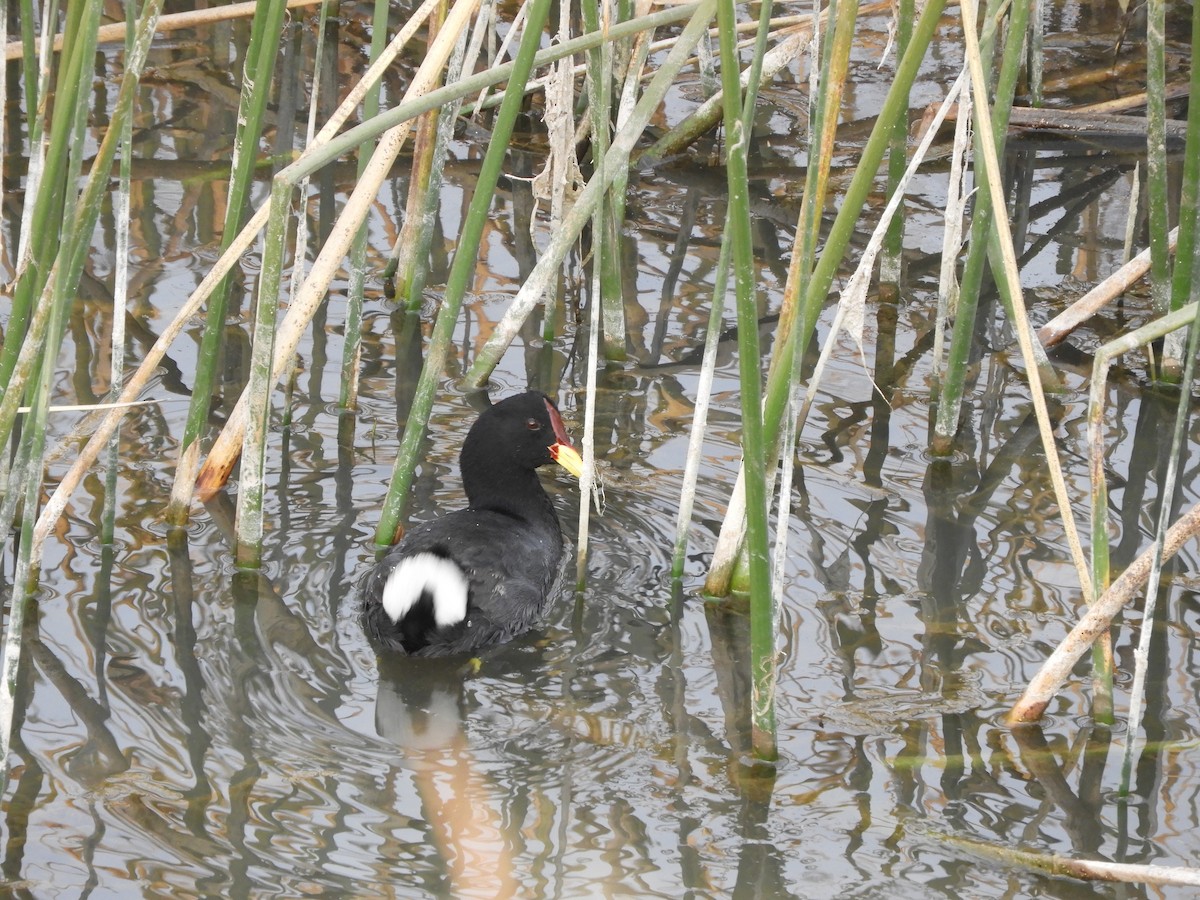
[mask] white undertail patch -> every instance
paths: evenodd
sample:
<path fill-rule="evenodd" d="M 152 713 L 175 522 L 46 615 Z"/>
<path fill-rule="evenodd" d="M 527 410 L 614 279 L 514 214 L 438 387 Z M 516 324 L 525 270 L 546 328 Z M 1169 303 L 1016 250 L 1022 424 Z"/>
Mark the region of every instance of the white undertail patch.
<path fill-rule="evenodd" d="M 423 592 L 428 591 L 432 598 L 434 617 L 437 627 L 445 627 L 459 623 L 466 617 L 469 585 L 466 575 L 455 562 L 432 553 L 419 553 L 404 559 L 393 569 L 384 586 L 381 601 L 382 607 L 393 623 L 398 623 L 420 598 Z"/>

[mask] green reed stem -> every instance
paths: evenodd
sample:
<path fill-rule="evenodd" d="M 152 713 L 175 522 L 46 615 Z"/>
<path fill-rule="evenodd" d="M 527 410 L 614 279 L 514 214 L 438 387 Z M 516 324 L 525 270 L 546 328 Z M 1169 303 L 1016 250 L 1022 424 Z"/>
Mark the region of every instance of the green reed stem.
<path fill-rule="evenodd" d="M 625 328 L 621 268 L 620 218 L 623 214 L 624 204 L 617 199 L 622 196 L 627 170 L 623 170 L 593 214 L 593 264 L 598 267 L 600 292 L 593 300 L 600 303 L 602 351 L 606 360 L 620 361 L 626 358 Z M 593 169 L 600 168 L 611 144 L 612 120 L 613 42 L 605 42 L 587 52 L 587 86 L 588 112 L 591 129 L 591 150 Z M 579 6 L 585 32 L 601 32 L 602 28 L 600 5 L 606 0 L 582 0 Z"/>
<path fill-rule="evenodd" d="M 222 238 L 222 253 L 232 243 L 244 222 L 248 195 L 252 184 L 278 49 L 286 3 L 276 2 L 259 5 L 254 15 L 243 74 Z M 191 401 L 181 443 L 175 481 L 167 513 L 168 522 L 182 525 L 188 518 L 196 465 L 199 458 L 199 441 L 207 423 L 211 398 L 219 367 L 221 342 L 225 327 L 229 280 L 227 275 L 210 295 L 198 357 Z"/>
<path fill-rule="evenodd" d="M 768 441 L 773 444 L 778 438 L 783 408 L 787 400 L 792 356 L 798 348 L 807 344 L 854 232 L 854 226 L 865 205 L 887 146 L 891 127 L 900 110 L 906 108 L 908 95 L 940 19 L 946 0 L 931 0 L 925 6 L 914 28 L 911 42 L 902 58 L 871 133 L 861 155 L 805 294 L 803 311 L 798 334 L 784 346 L 785 358 L 768 381 L 765 418 Z"/>
<path fill-rule="evenodd" d="M 396 284 L 395 297 L 407 299 L 406 308 L 413 313 L 419 312 L 423 301 L 423 293 L 429 273 L 430 255 L 435 237 L 446 163 L 449 156 L 449 148 L 461 108 L 461 100 L 443 107 L 438 114 L 428 181 L 419 215 L 419 227 L 415 228 L 415 239 L 412 246 L 405 245 L 402 238 L 397 241 L 392 257 L 382 273 L 383 280 L 394 280 Z M 456 58 L 450 62 L 448 82 L 461 77 L 465 56 L 456 50 Z"/>
<path fill-rule="evenodd" d="M 814 84 L 809 129 L 813 138 L 806 168 L 805 186 L 781 312 L 780 333 L 795 339 L 800 332 L 795 326 L 813 271 L 820 234 L 822 215 L 826 202 L 829 174 L 834 155 L 837 129 L 859 5 L 856 0 L 834 0 L 828 9 L 828 21 L 821 47 L 820 65 L 816 67 L 809 84 Z M 777 354 L 772 360 L 768 379 L 777 378 L 776 368 L 785 357 L 788 361 L 790 384 L 795 385 L 801 377 L 801 353 L 794 350 L 791 354 Z"/>
<path fill-rule="evenodd" d="M 22 47 L 22 70 L 24 77 L 27 100 L 27 109 L 36 110 L 40 108 L 39 99 L 42 93 L 42 86 L 37 79 L 29 74 L 38 72 L 36 41 L 37 36 L 36 27 L 37 19 L 32 0 L 20 0 L 18 12 Z M 36 142 L 33 131 L 34 120 L 41 118 L 36 116 L 29 116 L 29 123 L 31 127 L 30 143 L 32 147 Z"/>
<path fill-rule="evenodd" d="M 820 234 L 822 212 L 825 207 L 838 123 L 858 10 L 857 0 L 834 0 L 829 9 L 829 22 L 822 45 L 821 62 L 816 76 L 817 84 L 810 113 L 810 133 L 814 138 L 807 163 L 805 186 L 784 299 L 785 319 L 781 321 L 783 334 L 799 334 L 792 327 L 811 278 Z M 789 379 L 794 383 L 800 378 L 800 367 L 794 364 Z M 798 360 L 802 354 L 796 353 L 792 359 Z M 907 115 L 907 100 L 903 112 Z"/>
<path fill-rule="evenodd" d="M 776 447 L 782 430 L 782 419 L 791 394 L 792 365 L 799 348 L 807 345 L 853 234 L 855 224 L 865 205 L 887 146 L 891 128 L 923 60 L 927 48 L 939 23 L 945 0 L 929 0 L 914 27 L 912 40 L 898 67 L 875 124 L 863 150 L 805 294 L 798 326 L 793 326 L 781 340 L 778 360 L 773 359 L 767 382 L 763 421 L 767 447 Z M 720 597 L 728 593 L 740 538 L 731 542 L 733 551 L 720 559 L 715 556 L 704 589 Z"/>
<path fill-rule="evenodd" d="M 34 515 L 41 489 L 41 465 L 44 449 L 47 401 L 39 390 L 35 407 L 31 412 L 22 444 L 28 465 L 28 476 L 23 484 L 25 513 L 22 523 L 0 671 L 0 752 L 6 762 L 11 744 L 12 724 L 26 617 L 36 589 L 36 565 L 32 560 L 34 545 Z M 7 785 L 8 769 L 5 763 L 0 765 L 0 793 Z M 48 396 L 48 372 L 45 381 Z"/>
<path fill-rule="evenodd" d="M 1110 580 L 1110 561 L 1108 531 L 1108 497 L 1104 463 L 1102 424 L 1104 405 L 1104 391 L 1108 369 L 1115 356 L 1107 354 L 1107 346 L 1095 356 L 1088 420 L 1090 454 L 1091 514 L 1091 572 L 1095 597 L 1099 597 L 1107 590 Z M 1093 665 L 1093 703 L 1098 705 L 1097 716 L 1103 724 L 1112 724 L 1113 716 L 1112 692 L 1113 686 L 1111 658 L 1111 633 L 1106 631 L 1092 647 Z"/>
<path fill-rule="evenodd" d="M 672 561 L 672 578 L 682 577 L 687 545 L 687 535 L 690 525 L 707 421 L 707 416 L 722 323 L 732 247 L 731 241 L 722 239 L 709 315 L 701 368 L 697 388 L 697 395 L 677 515 L 676 536 Z M 765 60 L 765 42 L 768 31 L 762 23 L 768 20 L 770 9 L 769 3 L 760 17 L 756 48 L 747 82 L 749 89 L 741 111 L 742 119 L 748 128 L 752 124 L 757 88 L 762 83 Z M 727 206 L 724 234 L 730 234 L 732 206 Z M 744 478 L 740 476 L 734 497 L 744 496 Z M 738 502 L 739 521 L 744 521 L 744 503 Z M 809 194 L 806 188 L 804 203 L 808 201 Z M 721 92 L 721 109 L 725 108 Z M 816 166 L 809 167 L 811 173 Z"/>
<path fill-rule="evenodd" d="M 256 568 L 261 562 L 263 527 L 263 479 L 271 404 L 270 400 L 274 381 L 272 374 L 277 316 L 281 287 L 287 233 L 291 220 L 289 215 L 292 185 L 278 179 L 272 185 L 271 210 L 264 242 L 261 274 L 259 278 L 248 389 L 252 400 L 247 428 L 243 441 L 242 463 L 235 528 L 237 544 L 236 563 L 240 568 Z"/>
<path fill-rule="evenodd" d="M 889 228 L 880 259 L 879 281 L 882 294 L 893 300 L 898 296 L 901 277 L 905 218 L 903 205 L 898 210 Z M 906 96 L 904 107 L 894 122 L 888 152 L 888 181 L 887 192 L 889 196 L 895 191 L 907 168 L 908 108 L 909 102 Z M 914 0 L 901 0 L 897 11 L 896 50 L 898 60 L 902 57 L 911 37 L 914 14 Z"/>
<path fill-rule="evenodd" d="M 41 493 L 47 419 L 55 365 L 74 293 L 60 289 L 61 279 L 51 279 L 42 301 L 51 308 L 44 352 L 39 360 L 29 408 L 22 432 L 23 455 L 27 461 L 26 488 L 22 518 L 21 542 L 19 547 L 16 584 L 31 589 L 37 584 L 40 552 L 34 533 Z"/>
<path fill-rule="evenodd" d="M 769 536 L 767 518 L 766 469 L 762 414 L 762 375 L 758 333 L 758 310 L 749 203 L 748 174 L 749 130 L 741 115 L 741 92 L 736 44 L 736 13 L 733 0 L 719 0 L 717 7 L 722 83 L 725 100 L 724 119 L 727 142 L 726 166 L 728 179 L 728 233 L 737 302 L 739 377 L 742 404 L 742 446 L 746 475 L 747 519 L 747 544 L 750 565 L 751 649 L 754 692 L 751 714 L 754 754 L 768 760 L 776 758 L 774 699 L 774 667 L 775 653 L 769 559 Z"/>
<path fill-rule="evenodd" d="M 819 86 L 811 92 L 817 99 L 810 113 L 810 134 L 818 136 L 809 155 L 804 195 L 799 216 L 792 263 L 784 293 L 784 314 L 781 318 L 781 332 L 787 334 L 792 329 L 799 306 L 798 299 L 803 296 L 811 275 L 832 158 L 842 97 L 848 72 L 849 58 L 859 7 L 857 0 L 843 0 L 828 7 L 829 25 L 822 47 L 823 55 L 820 67 L 814 65 L 814 74 Z M 775 618 L 778 622 L 788 531 L 786 524 L 790 516 L 791 481 L 793 476 L 795 440 L 804 425 L 805 413 L 801 411 L 799 396 L 804 373 L 803 353 L 797 352 L 792 357 L 789 398 L 776 455 L 782 462 L 777 507 L 780 525 L 777 529 L 773 561 L 776 598 Z M 746 569 L 743 552 L 733 572 L 733 589 L 738 591 Z M 819 379 L 819 372 L 813 372 L 812 379 Z"/>
<path fill-rule="evenodd" d="M 1165 0 L 1146 0 L 1147 123 L 1147 166 L 1146 170 L 1151 267 L 1151 295 L 1155 310 L 1162 315 L 1170 308 L 1170 265 L 1167 238 L 1169 230 L 1169 198 L 1165 128 Z M 1181 246 L 1176 251 L 1183 260 L 1185 248 Z"/>
<path fill-rule="evenodd" d="M 64 218 L 70 215 L 74 195 L 67 188 L 77 182 L 82 164 L 81 155 L 72 149 L 72 140 L 77 138 L 81 120 L 80 105 L 86 110 L 91 82 L 91 71 L 84 63 L 94 51 L 96 37 L 81 33 L 80 20 L 89 8 L 95 17 L 101 8 L 97 2 L 86 8 L 83 0 L 77 0 L 68 6 L 64 40 L 64 52 L 57 59 L 54 86 L 55 103 L 42 175 L 36 185 L 28 231 L 24 236 L 31 253 L 28 267 L 22 272 L 15 286 L 4 342 L 0 350 L 0 385 L 9 390 L 13 388 L 12 377 L 33 310 L 34 299 L 41 295 L 54 261 L 61 248 L 60 239 Z M 36 65 L 24 73 L 27 83 L 38 70 Z M 0 440 L 6 441 L 9 433 L 1 432 Z M 31 119 L 41 118 L 37 113 Z"/>
<path fill-rule="evenodd" d="M 1045 20 L 1046 8 L 1044 0 L 1031 0 L 1032 6 L 1030 37 L 1029 63 L 1028 68 L 1031 105 L 1040 108 L 1044 103 L 1043 92 Z"/>
<path fill-rule="evenodd" d="M 365 220 L 359 227 L 351 247 L 346 319 L 344 332 L 342 376 L 339 394 L 339 409 L 351 409 L 357 402 L 360 368 L 365 271 L 368 246 L 368 228 Z M 388 0 L 376 0 L 372 26 L 372 38 L 369 54 L 370 63 L 374 63 L 380 56 L 387 44 L 389 5 Z M 365 122 L 378 115 L 380 86 L 376 80 L 363 98 L 362 117 Z M 376 140 L 370 139 L 361 146 L 358 153 L 357 171 L 360 178 L 376 147 Z"/>
<path fill-rule="evenodd" d="M 34 71 L 30 64 L 32 57 L 32 37 L 35 33 L 30 19 L 22 16 L 20 29 L 26 73 Z M 10 457 L 6 454 L 0 454 L 0 509 L 4 508 L 12 474 Z M 8 44 L 8 4 L 0 5 L 0 42 Z M 38 140 L 34 135 L 34 128 L 41 117 L 34 115 L 29 122 L 30 140 L 30 156 L 36 156 Z M 0 97 L 8 97 L 8 72 L 10 66 L 0 66 Z M 0 104 L 0 134 L 8 134 L 8 103 Z M 4 154 L 0 153 L 0 208 L 4 207 L 5 195 Z M 29 78 L 26 88 L 35 102 L 30 103 L 30 109 L 36 109 L 37 78 Z M 5 237 L 0 233 L 0 258 L 10 257 L 16 259 L 19 252 L 9 255 L 5 249 Z M 8 520 L 0 514 L 0 534 L 8 534 Z M 22 9 L 29 8 L 29 1 L 22 0 Z M 0 447 L 8 444 L 6 439 L 0 441 Z M 29 37 L 29 44 L 25 44 L 25 36 Z M 0 398 L 5 395 L 0 390 Z"/>
<path fill-rule="evenodd" d="M 439 155 L 439 138 L 443 132 L 439 125 L 448 110 L 444 108 L 423 113 L 416 122 L 405 210 L 394 250 L 396 254 L 395 265 L 389 265 L 385 277 L 394 282 L 394 296 L 411 312 L 419 312 L 422 304 L 421 289 L 423 289 L 431 237 L 428 233 L 433 223 L 426 214 L 429 209 L 437 209 L 440 177 L 434 162 Z M 431 44 L 444 22 L 447 10 L 443 0 L 430 18 L 426 42 Z M 446 83 L 454 80 L 461 72 L 461 67 L 456 68 L 453 57 L 461 54 L 469 29 L 463 28 L 446 71 Z"/>
<path fill-rule="evenodd" d="M 757 533 L 750 527 L 747 544 L 753 547 L 750 563 L 750 637 L 752 690 L 751 719 L 752 749 L 756 758 L 765 761 L 777 760 L 775 696 L 778 671 L 777 633 L 779 616 L 770 568 L 769 497 L 775 467 L 767 464 L 768 450 L 763 441 L 762 419 L 757 422 L 757 437 L 744 429 L 744 449 L 752 439 L 759 445 L 749 455 L 757 462 L 762 461 L 761 482 L 763 516 Z M 745 234 L 734 247 L 734 253 L 745 252 L 745 259 L 736 259 L 740 377 L 752 369 L 755 389 L 755 408 L 761 411 L 763 375 L 758 338 L 757 282 L 750 227 L 748 166 L 749 138 L 753 131 L 758 92 L 761 85 L 773 0 L 762 0 L 758 27 L 745 95 L 740 107 L 738 180 L 744 195 L 735 208 L 731 191 L 730 205 L 745 227 Z M 729 16 L 727 28 L 722 30 L 722 77 L 725 78 L 725 40 L 731 49 L 735 47 L 736 16 Z M 753 502 L 759 487 L 750 485 L 754 479 L 748 469 L 748 503 Z M 755 353 L 750 365 L 742 364 L 744 348 Z M 742 334 L 749 328 L 752 336 L 743 344 Z M 740 86 L 740 77 L 735 67 L 732 80 Z M 787 523 L 781 518 L 778 527 L 784 529 Z M 732 169 L 729 174 L 731 184 L 734 176 Z"/>
<path fill-rule="evenodd" d="M 618 328 L 622 334 L 626 329 L 625 322 L 624 291 L 620 271 L 626 243 L 623 239 L 629 169 L 624 167 L 615 176 L 609 194 L 611 232 L 609 236 L 610 252 L 616 262 L 616 274 L 614 279 L 617 292 L 610 297 L 622 299 L 620 304 L 610 301 L 610 316 L 606 328 L 612 333 Z M 651 42 L 648 35 L 640 35 L 635 45 L 632 38 L 626 38 L 614 43 L 616 57 L 620 60 L 628 60 L 624 73 L 624 82 L 617 105 L 616 118 L 618 130 L 624 129 L 632 116 L 640 93 L 640 87 Z M 631 14 L 629 0 L 618 0 L 619 16 L 625 21 Z M 618 347 L 614 343 L 611 348 L 616 355 L 607 358 L 623 361 L 626 353 L 625 343 Z"/>
<path fill-rule="evenodd" d="M 81 178 L 87 106 L 90 100 L 91 71 L 80 64 L 78 57 L 90 58 L 95 49 L 95 32 L 102 7 L 96 2 L 85 8 L 81 2 L 69 9 L 67 41 L 77 54 L 71 60 L 60 54 L 55 85 L 56 97 L 43 176 L 36 184 L 30 233 L 22 237 L 33 254 L 28 268 L 18 277 L 9 321 L 0 355 L 0 447 L 8 442 L 25 385 L 45 359 L 57 359 L 58 344 L 45 342 L 53 321 L 54 298 L 63 298 L 55 285 L 63 282 L 51 276 L 64 259 L 69 263 L 79 254 L 72 252 L 73 221 L 77 213 L 77 193 L 71 188 Z M 93 227 L 99 213 L 99 191 L 94 187 L 91 195 L 97 207 L 90 219 Z M 68 293 L 73 290 L 83 266 L 80 256 Z M 42 297 L 30 319 L 34 298 Z"/>
<path fill-rule="evenodd" d="M 550 7 L 550 0 L 533 0 L 505 99 L 497 115 L 488 149 L 483 162 L 448 277 L 442 307 L 439 311 L 406 425 L 376 534 L 376 545 L 383 547 L 392 545 L 408 495 L 438 383 L 442 380 L 451 340 L 463 299 L 475 270 L 481 238 L 507 151 L 507 146 L 523 101 L 523 87 L 533 69 L 535 57 Z"/>
<path fill-rule="evenodd" d="M 1179 222 L 1170 306 L 1172 310 L 1181 309 L 1191 298 L 1194 282 L 1193 273 L 1186 262 L 1192 258 L 1197 241 L 1196 222 L 1190 212 L 1200 207 L 1200 103 L 1189 103 L 1181 189 L 1179 203 Z M 1193 6 L 1192 35 L 1191 97 L 1200 97 L 1200 67 L 1197 55 L 1200 50 L 1200 7 Z M 1169 255 L 1169 235 L 1163 237 Z M 1160 146 L 1156 153 L 1165 153 L 1165 147 Z M 1153 249 L 1155 238 L 1152 232 L 1150 245 Z"/>
<path fill-rule="evenodd" d="M 103 8 L 102 3 L 89 0 L 80 0 L 81 9 L 75 51 L 83 60 L 79 73 L 80 82 L 75 87 L 72 99 L 74 114 L 70 127 L 71 134 L 68 144 L 70 156 L 67 169 L 75 179 L 83 170 L 85 158 L 88 152 L 85 141 L 91 98 L 90 61 L 94 58 L 97 42 L 97 33 Z M 64 184 L 64 220 L 74 214 L 74 205 L 77 195 L 71 188 L 76 181 L 72 180 Z M 50 235 L 52 245 L 57 242 L 57 235 Z"/>
<path fill-rule="evenodd" d="M 27 99 L 26 110 L 41 110 L 39 99 L 49 93 L 54 55 L 49 38 L 42 42 L 42 48 L 45 55 L 40 64 L 36 49 L 36 19 L 31 0 L 21 0 L 20 13 L 23 61 L 21 72 Z M 24 188 L 25 201 L 38 196 L 43 179 L 46 145 L 46 118 L 40 113 L 25 115 L 28 134 L 29 162 Z M 34 230 L 31 223 L 37 203 L 26 202 L 21 212 L 16 258 L 18 272 L 29 264 Z M 22 321 L 29 318 L 28 306 L 22 309 L 22 299 L 14 294 L 6 338 L 19 342 L 22 338 Z M 0 378 L 0 388 L 8 385 L 8 378 Z M 0 493 L 8 489 L 0 485 Z M 8 432 L 4 431 L 6 441 Z"/>
<path fill-rule="evenodd" d="M 963 272 L 949 351 L 939 397 L 931 448 L 936 455 L 950 452 L 957 431 L 967 374 L 970 369 L 969 356 L 974 339 L 978 305 L 986 263 L 991 259 L 995 273 L 1001 271 L 997 245 L 993 241 L 993 204 L 989 191 L 979 189 L 974 198 L 970 246 Z M 1006 139 L 1007 125 L 1023 60 L 1022 49 L 1030 0 L 1024 0 L 1013 5 L 1011 22 L 992 109 L 992 120 L 997 144 L 996 155 L 1002 157 Z M 980 42 L 989 58 L 997 25 L 996 19 L 991 19 Z M 1012 311 L 1011 298 L 1001 277 L 995 280 L 1011 317 Z M 976 133 L 975 183 L 980 183 L 978 160 L 982 153 Z M 983 104 L 987 98 L 975 98 L 976 104 Z"/>

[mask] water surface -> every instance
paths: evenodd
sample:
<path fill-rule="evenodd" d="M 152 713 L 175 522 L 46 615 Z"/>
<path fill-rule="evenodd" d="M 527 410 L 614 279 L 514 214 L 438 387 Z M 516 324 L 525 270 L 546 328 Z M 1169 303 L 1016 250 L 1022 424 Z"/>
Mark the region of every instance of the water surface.
<path fill-rule="evenodd" d="M 707 142 L 685 161 L 631 178 L 625 248 L 630 361 L 601 371 L 595 405 L 607 508 L 594 518 L 586 588 L 560 596 L 540 630 L 484 655 L 479 669 L 377 659 L 356 623 L 357 579 L 374 558 L 371 543 L 422 352 L 376 278 L 408 183 L 402 166 L 373 216 L 361 406 L 352 413 L 337 410 L 347 278 L 340 278 L 300 355 L 287 410 L 276 404 L 262 573 L 235 570 L 230 536 L 236 483 L 173 535 L 163 523 L 201 326 L 176 345 L 149 394 L 161 402 L 126 416 L 117 475 L 115 540 L 101 542 L 104 480 L 100 470 L 78 491 L 46 556 L 22 672 L 2 831 L 6 892 L 28 896 L 292 896 L 307 895 L 910 897 L 1188 896 L 1184 891 L 1082 884 L 999 863 L 981 848 L 1002 847 L 1130 862 L 1191 865 L 1199 858 L 1195 551 L 1184 550 L 1152 626 L 1129 610 L 1118 633 L 1118 723 L 1109 729 L 1092 722 L 1085 664 L 1038 729 L 1011 732 L 1002 717 L 1079 613 L 1080 602 L 1019 359 L 989 296 L 958 453 L 942 460 L 929 456 L 932 334 L 946 168 L 932 165 L 918 178 L 909 209 L 907 273 L 898 302 L 870 301 L 862 351 L 844 334 L 799 444 L 781 622 L 778 764 L 772 771 L 747 765 L 746 611 L 738 602 L 706 603 L 699 591 L 739 460 L 740 401 L 732 317 L 726 323 L 685 578 L 671 583 L 670 550 L 724 210 L 724 174 Z M 162 41 L 151 60 L 161 80 L 143 90 L 133 197 L 131 353 L 136 359 L 216 258 L 230 126 L 228 32 L 193 31 Z M 1016 143 L 1007 160 L 1021 204 L 1022 275 L 1034 317 L 1041 322 L 1119 264 L 1135 154 L 1038 138 Z M 548 238 L 544 218 L 529 238 L 530 184 L 514 176 L 503 183 L 409 503 L 411 522 L 462 502 L 455 455 L 475 411 L 452 377 L 469 365 Z M 1115 564 L 1122 568 L 1146 545 L 1160 503 L 1157 466 L 1175 412 L 1172 399 L 1148 389 L 1143 359 L 1133 359 L 1113 377 L 1106 422 Z M 766 96 L 753 169 L 764 348 L 773 336 L 803 179 L 802 80 L 796 72 Z M 586 337 L 573 305 L 589 301 L 576 264 L 561 337 L 546 343 L 532 325 L 506 356 L 491 386 L 496 398 L 533 386 L 557 394 L 573 433 L 581 436 Z M 59 400 L 83 403 L 108 389 L 105 343 L 112 327 L 112 224 L 105 214 L 63 353 Z M 1078 521 L 1088 516 L 1085 433 L 1088 350 L 1149 316 L 1137 293 L 1055 356 L 1066 387 L 1056 399 L 1057 434 Z M 435 304 L 487 133 L 473 128 L 456 141 L 428 288 Z M 1144 739 L 1128 797 L 1120 792 L 1133 647 L 1143 627 L 1155 627 Z M 254 256 L 235 294 L 214 426 L 226 415 L 245 378 Z M 1051 56 L 1068 69 L 1102 53 L 1111 14 L 1067 2 L 1054 9 L 1051 31 L 1083 36 Z M 890 70 L 876 71 L 887 22 L 864 27 L 846 120 L 873 116 Z M 938 99 L 958 54 L 950 19 L 913 106 Z M 354 171 L 343 165 L 311 190 L 314 232 L 328 223 L 322 202 L 345 199 Z M 572 536 L 581 498 L 566 477 L 544 479 Z M 115 49 L 104 52 L 96 103 L 106 104 L 121 69 Z M 312 20 L 297 14 L 289 53 L 311 53 Z M 509 173 L 530 176 L 541 164 L 535 149 L 510 156 Z M 363 29 L 348 16 L 339 39 L 352 60 Z M 1194 465 L 1186 464 L 1177 507 L 1195 504 Z M 67 413 L 53 421 L 56 438 L 73 424 Z"/>

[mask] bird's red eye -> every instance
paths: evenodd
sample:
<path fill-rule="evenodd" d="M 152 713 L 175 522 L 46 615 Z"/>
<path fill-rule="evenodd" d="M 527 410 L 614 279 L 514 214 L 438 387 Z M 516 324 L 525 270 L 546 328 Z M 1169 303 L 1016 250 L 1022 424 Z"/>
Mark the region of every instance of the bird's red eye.
<path fill-rule="evenodd" d="M 531 430 L 539 430 L 541 426 L 539 422 L 536 418 L 532 418 L 527 419 L 526 426 Z"/>

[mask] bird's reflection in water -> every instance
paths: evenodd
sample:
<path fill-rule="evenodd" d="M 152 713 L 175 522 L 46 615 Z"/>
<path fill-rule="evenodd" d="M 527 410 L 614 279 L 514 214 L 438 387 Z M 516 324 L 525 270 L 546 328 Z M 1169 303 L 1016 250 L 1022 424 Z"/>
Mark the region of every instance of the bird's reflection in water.
<path fill-rule="evenodd" d="M 414 658 L 395 654 L 389 654 L 379 660 L 379 677 L 375 721 L 378 734 L 389 742 L 414 753 L 450 748 L 462 738 L 464 713 L 464 681 L 475 670 L 472 662 L 461 657 Z"/>
<path fill-rule="evenodd" d="M 445 866 L 448 892 L 457 897 L 510 897 L 517 892 L 512 863 L 514 840 L 505 833 L 499 813 L 501 790 L 485 776 L 476 761 L 464 727 L 466 708 L 464 682 L 475 672 L 476 662 L 461 656 L 446 658 L 415 658 L 390 655 L 380 660 L 375 722 L 378 734 L 401 749 L 420 796 L 425 820 Z"/>

